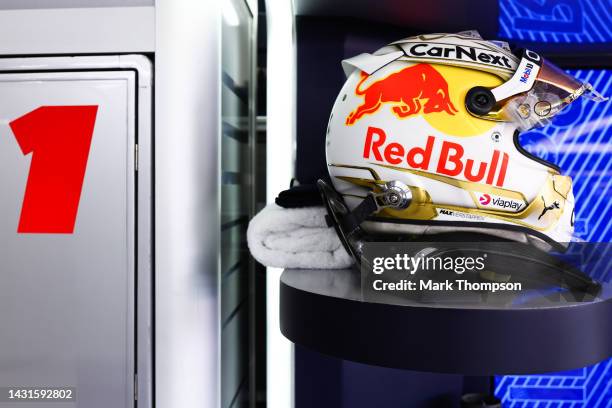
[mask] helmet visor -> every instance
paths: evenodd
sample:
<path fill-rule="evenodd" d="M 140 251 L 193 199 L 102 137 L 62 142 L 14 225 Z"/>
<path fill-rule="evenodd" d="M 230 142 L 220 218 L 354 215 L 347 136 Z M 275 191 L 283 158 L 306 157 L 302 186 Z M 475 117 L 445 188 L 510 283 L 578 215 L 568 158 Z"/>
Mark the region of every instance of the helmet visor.
<path fill-rule="evenodd" d="M 597 102 L 605 101 L 607 99 L 595 91 L 590 84 L 581 82 L 544 59 L 533 86 L 530 90 L 511 97 L 502 102 L 503 106 L 498 112 L 498 119 L 515 123 L 518 129 L 524 131 L 550 123 L 551 119 L 568 105 L 580 97 L 584 96 Z"/>

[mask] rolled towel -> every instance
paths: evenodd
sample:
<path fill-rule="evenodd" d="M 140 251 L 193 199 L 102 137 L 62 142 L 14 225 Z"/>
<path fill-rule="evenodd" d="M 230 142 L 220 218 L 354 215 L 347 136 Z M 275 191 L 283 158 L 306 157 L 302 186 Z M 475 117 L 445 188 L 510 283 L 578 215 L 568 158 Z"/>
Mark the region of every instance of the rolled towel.
<path fill-rule="evenodd" d="M 352 263 L 352 259 L 342 245 L 334 229 L 327 226 L 325 219 L 326 211 L 324 207 L 283 208 L 275 204 L 271 204 L 266 207 L 251 220 L 247 232 L 247 238 L 250 251 L 256 260 L 268 267 L 318 269 L 341 269 L 349 267 Z"/>

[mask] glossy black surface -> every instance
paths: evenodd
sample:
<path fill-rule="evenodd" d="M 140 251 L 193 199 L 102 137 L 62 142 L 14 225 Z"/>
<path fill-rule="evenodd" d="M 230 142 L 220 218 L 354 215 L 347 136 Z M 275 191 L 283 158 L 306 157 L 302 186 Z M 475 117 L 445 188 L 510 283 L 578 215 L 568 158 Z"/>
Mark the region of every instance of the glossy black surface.
<path fill-rule="evenodd" d="M 477 299 L 469 299 L 469 294 L 454 301 L 446 298 L 444 302 L 435 302 L 429 298 L 427 302 L 371 303 L 361 301 L 360 275 L 352 270 L 286 270 L 281 277 L 281 332 L 292 341 L 319 352 L 343 359 L 374 365 L 422 371 L 477 375 L 539 373 L 572 369 L 590 365 L 612 356 L 612 289 L 609 283 L 604 285 L 599 296 L 590 301 L 579 302 L 557 297 L 552 300 L 549 296 L 534 297 L 528 302 L 509 302 L 484 305 Z"/>

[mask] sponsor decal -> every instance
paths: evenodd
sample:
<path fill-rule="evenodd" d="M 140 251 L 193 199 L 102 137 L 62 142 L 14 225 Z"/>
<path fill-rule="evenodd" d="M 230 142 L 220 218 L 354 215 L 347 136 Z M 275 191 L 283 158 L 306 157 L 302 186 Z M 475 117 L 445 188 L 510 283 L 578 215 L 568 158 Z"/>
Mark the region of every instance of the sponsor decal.
<path fill-rule="evenodd" d="M 453 60 L 485 64 L 498 67 L 505 69 L 510 69 L 514 68 L 507 56 L 501 53 L 490 50 L 484 50 L 479 48 L 468 46 L 447 44 L 425 43 L 408 44 L 402 47 L 408 57 L 430 57 Z"/>
<path fill-rule="evenodd" d="M 531 74 L 533 67 L 534 67 L 533 64 L 529 63 L 527 63 L 523 71 L 523 75 L 520 77 L 519 81 L 524 83 L 528 83 L 527 82 Z"/>
<path fill-rule="evenodd" d="M 464 149 L 461 144 L 448 141 L 440 141 L 434 136 L 428 136 L 425 146 L 421 147 L 417 146 L 409 148 L 399 143 L 386 143 L 387 135 L 383 129 L 372 127 L 368 127 L 365 140 L 363 154 L 364 158 L 395 165 L 404 164 L 413 169 L 429 171 L 452 177 L 461 176 L 472 182 L 481 182 L 502 187 L 504 183 L 509 159 L 509 154 L 494 149 L 489 161 L 479 161 L 467 157 Z M 440 144 L 440 156 L 436 159 L 432 159 L 435 144 Z"/>
<path fill-rule="evenodd" d="M 515 212 L 519 211 L 524 207 L 525 203 L 520 201 L 508 198 L 486 194 L 479 195 L 478 200 L 481 206 L 494 209 L 506 210 L 511 210 Z"/>
<path fill-rule="evenodd" d="M 403 69 L 373 83 L 364 89 L 360 89 L 368 77 L 366 73 L 361 73 L 361 79 L 357 85 L 355 91 L 356 95 L 363 97 L 363 103 L 348 115 L 346 119 L 346 125 L 352 125 L 364 116 L 373 114 L 381 109 L 382 105 L 388 103 L 393 104 L 391 110 L 400 119 L 421 113 L 426 114 L 437 112 L 444 112 L 450 115 L 455 115 L 458 111 L 452 103 L 449 96 L 447 83 L 443 76 L 429 64 L 418 64 Z"/>
<path fill-rule="evenodd" d="M 487 205 L 491 202 L 491 198 L 490 195 L 486 194 L 483 194 L 479 199 L 481 205 Z"/>
<path fill-rule="evenodd" d="M 542 213 L 539 215 L 538 220 L 539 220 L 549 211 L 555 210 L 556 209 L 560 209 L 560 204 L 558 201 L 554 201 L 552 204 L 547 206 L 546 203 L 546 202 L 543 196 L 541 196 L 544 206 Z M 573 212 L 572 215 L 573 217 Z"/>
<path fill-rule="evenodd" d="M 454 217 L 459 218 L 474 220 L 484 220 L 484 217 L 478 215 L 460 212 L 450 210 L 446 209 L 440 209 L 439 211 L 439 215 L 445 215 Z"/>

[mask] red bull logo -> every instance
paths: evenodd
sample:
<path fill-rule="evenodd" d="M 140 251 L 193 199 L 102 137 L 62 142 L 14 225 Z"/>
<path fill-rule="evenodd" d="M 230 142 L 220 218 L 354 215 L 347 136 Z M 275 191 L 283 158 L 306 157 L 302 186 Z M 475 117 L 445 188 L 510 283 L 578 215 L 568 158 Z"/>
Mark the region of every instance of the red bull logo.
<path fill-rule="evenodd" d="M 364 102 L 346 117 L 346 125 L 352 125 L 364 116 L 377 112 L 384 103 L 392 104 L 391 111 L 400 118 L 404 118 L 421 113 L 426 114 L 437 112 L 445 112 L 450 115 L 455 115 L 458 111 L 451 102 L 448 91 L 448 85 L 444 77 L 429 64 L 418 64 L 403 69 L 373 83 L 365 89 L 360 89 L 369 76 L 362 72 L 361 79 L 354 92 L 364 98 Z"/>
<path fill-rule="evenodd" d="M 400 165 L 406 165 L 412 169 L 438 173 L 438 174 L 455 178 L 461 177 L 470 182 L 481 183 L 503 187 L 507 171 L 509 159 L 508 153 L 493 149 L 490 159 L 481 161 L 469 157 L 468 153 L 461 144 L 439 139 L 432 135 L 427 137 L 424 147 L 411 145 L 407 146 L 394 142 L 388 142 L 386 132 L 382 129 L 368 126 L 363 151 L 363 158 L 368 160 L 372 159 L 395 166 Z M 438 145 L 439 157 L 434 157 L 434 148 Z M 493 200 L 492 204 L 499 204 Z M 489 203 L 481 201 L 483 205 Z"/>

